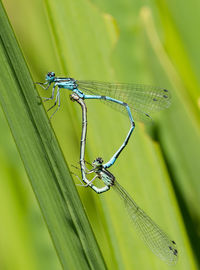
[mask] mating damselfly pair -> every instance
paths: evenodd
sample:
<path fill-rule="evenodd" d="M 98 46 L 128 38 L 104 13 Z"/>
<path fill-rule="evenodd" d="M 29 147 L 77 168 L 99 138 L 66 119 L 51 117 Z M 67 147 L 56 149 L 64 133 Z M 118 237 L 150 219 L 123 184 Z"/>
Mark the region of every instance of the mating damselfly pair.
<path fill-rule="evenodd" d="M 178 257 L 178 253 L 175 242 L 169 238 L 167 234 L 160 229 L 158 225 L 140 208 L 125 190 L 116 180 L 113 174 L 109 171 L 107 169 L 113 165 L 120 154 L 125 147 L 133 131 L 135 126 L 130 107 L 133 109 L 134 113 L 139 119 L 150 118 L 149 112 L 162 109 L 168 107 L 170 104 L 170 96 L 168 90 L 154 87 L 136 84 L 118 84 L 89 81 L 77 81 L 71 78 L 65 78 L 55 77 L 55 72 L 49 72 L 46 76 L 46 83 L 39 83 L 44 89 L 48 89 L 51 84 L 53 84 L 52 94 L 50 98 L 45 98 L 46 101 L 54 98 L 55 87 L 57 87 L 56 99 L 54 105 L 49 109 L 52 109 L 58 102 L 58 107 L 52 115 L 53 116 L 60 106 L 60 89 L 62 88 L 67 89 L 72 91 L 71 99 L 79 103 L 82 109 L 82 129 L 81 142 L 80 161 L 82 180 L 85 184 L 82 186 L 90 186 L 95 192 L 100 193 L 107 191 L 112 187 L 119 195 L 123 199 L 125 206 L 134 225 L 140 236 L 152 251 L 163 260 L 170 264 L 176 263 Z M 87 128 L 87 109 L 84 100 L 87 99 L 97 99 L 105 101 L 109 104 L 120 107 L 122 110 L 127 112 L 131 123 L 131 127 L 122 145 L 107 163 L 103 164 L 102 158 L 96 158 L 92 164 L 92 169 L 88 170 L 85 165 L 85 148 Z M 96 178 L 101 179 L 105 187 L 99 188 L 92 184 Z M 94 177 L 90 180 L 87 179 L 87 175 L 94 173 Z"/>

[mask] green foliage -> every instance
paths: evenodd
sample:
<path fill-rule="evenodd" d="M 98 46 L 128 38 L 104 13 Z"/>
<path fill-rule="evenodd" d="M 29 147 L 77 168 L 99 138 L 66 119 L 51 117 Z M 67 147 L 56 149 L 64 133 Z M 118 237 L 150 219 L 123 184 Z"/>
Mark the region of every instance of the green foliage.
<path fill-rule="evenodd" d="M 199 264 L 198 243 L 200 221 L 199 206 L 200 202 L 199 165 L 200 142 L 199 91 L 198 67 L 199 49 L 196 30 L 200 23 L 195 0 L 183 6 L 182 1 L 152 1 L 146 5 L 139 0 L 129 1 L 84 0 L 66 1 L 16 1 L 8 0 L 3 2 L 29 68 L 35 81 L 43 81 L 46 73 L 52 71 L 61 76 L 68 76 L 80 79 L 86 79 L 128 82 L 140 82 L 169 88 L 173 97 L 173 103 L 170 109 L 154 116 L 154 124 L 146 128 L 140 123 L 136 123 L 136 129 L 127 147 L 112 170 L 119 183 L 127 189 L 134 199 L 177 243 L 180 254 L 176 269 L 197 269 Z M 52 245 L 35 199 L 29 186 L 13 141 L 2 114 L 1 117 L 1 144 L 0 157 L 1 161 L 0 204 L 1 223 L 0 228 L 0 269 L 61 269 L 57 257 L 57 253 L 64 269 L 103 269 L 104 264 L 83 210 L 54 134 L 55 133 L 68 165 L 78 162 L 81 127 L 81 115 L 79 106 L 68 99 L 69 93 L 63 90 L 61 110 L 52 118 L 53 132 L 43 109 L 14 38 L 1 9 L 1 52 L 0 101 L 25 168 L 44 217 L 54 245 Z M 108 269 L 171 269 L 151 253 L 134 231 L 121 203 L 112 190 L 100 196 L 90 190 L 77 187 L 91 225 Z M 129 122 L 127 118 L 98 101 L 87 101 L 88 115 L 87 159 L 91 162 L 99 155 L 107 161 L 122 142 L 129 127 Z M 50 91 L 46 92 L 38 88 L 40 96 L 50 96 Z"/>

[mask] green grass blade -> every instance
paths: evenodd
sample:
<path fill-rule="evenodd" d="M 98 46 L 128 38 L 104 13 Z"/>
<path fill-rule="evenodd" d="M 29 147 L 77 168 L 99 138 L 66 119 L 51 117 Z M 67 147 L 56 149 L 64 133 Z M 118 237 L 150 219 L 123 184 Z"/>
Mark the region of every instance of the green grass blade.
<path fill-rule="evenodd" d="M 54 243 L 57 252 L 64 269 L 105 269 L 105 265 L 84 211 L 75 188 L 64 159 L 48 119 L 35 89 L 27 68 L 27 67 L 5 13 L 2 5 L 0 2 L 0 36 L 1 40 L 0 47 L 0 60 L 1 64 L 0 69 L 0 85 L 1 89 L 0 102 L 6 117 L 32 186 L 35 193 Z"/>

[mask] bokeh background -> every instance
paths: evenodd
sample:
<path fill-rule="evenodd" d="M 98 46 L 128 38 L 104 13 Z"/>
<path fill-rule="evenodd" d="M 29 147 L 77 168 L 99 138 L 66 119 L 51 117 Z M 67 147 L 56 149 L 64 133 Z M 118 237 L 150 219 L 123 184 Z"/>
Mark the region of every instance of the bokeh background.
<path fill-rule="evenodd" d="M 200 209 L 200 168 L 199 164 L 200 142 L 200 120 L 199 111 L 200 103 L 199 86 L 200 56 L 199 20 L 200 2 L 192 0 L 189 2 L 165 0 L 158 1 L 154 0 L 144 1 L 130 0 L 104 1 L 95 0 L 21 1 L 6 0 L 2 1 L 33 77 L 34 81 L 44 81 L 45 74 L 49 71 L 55 71 L 58 76 L 67 76 L 79 79 L 142 83 L 165 87 L 171 91 L 173 99 L 171 108 L 153 116 L 155 124 L 146 126 L 136 121 L 135 131 L 127 147 L 112 170 L 119 182 L 126 188 L 136 201 L 177 243 L 179 252 L 179 262 L 173 269 L 199 269 L 200 260 Z M 0 117 L 1 132 L 0 139 L 0 211 L 1 215 L 0 230 L 0 269 L 62 269 L 41 213 L 2 111 Z M 172 269 L 150 252 L 137 235 L 117 196 L 111 191 L 100 196 L 88 189 L 77 187 L 106 263 L 109 269 Z M 123 140 L 129 128 L 129 119 L 98 101 L 88 101 L 88 120 L 87 159 L 91 162 L 98 156 L 103 156 L 104 160 L 108 160 Z M 68 91 L 62 91 L 62 108 L 51 121 L 69 166 L 78 162 L 81 127 L 81 115 L 79 106 L 70 102 Z M 45 92 L 38 88 L 40 96 L 50 96 L 50 92 Z M 47 109 L 51 104 L 45 104 Z"/>

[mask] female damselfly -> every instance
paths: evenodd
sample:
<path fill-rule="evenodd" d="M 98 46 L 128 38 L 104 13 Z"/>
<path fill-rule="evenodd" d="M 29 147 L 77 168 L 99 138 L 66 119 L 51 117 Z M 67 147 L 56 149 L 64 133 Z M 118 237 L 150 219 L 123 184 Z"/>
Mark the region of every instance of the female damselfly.
<path fill-rule="evenodd" d="M 124 202 L 125 207 L 127 210 L 132 222 L 138 233 L 141 238 L 150 249 L 155 254 L 161 259 L 170 264 L 176 264 L 178 257 L 178 252 L 175 241 L 171 240 L 167 234 L 140 208 L 135 202 L 124 188 L 117 182 L 115 177 L 103 164 L 103 158 L 96 158 L 92 164 L 93 169 L 88 170 L 85 165 L 85 150 L 87 127 L 87 109 L 83 99 L 74 93 L 71 95 L 71 99 L 79 103 L 82 109 L 82 129 L 80 153 L 80 163 L 81 169 L 82 179 L 85 184 L 81 185 L 86 187 L 90 186 L 95 192 L 100 193 L 104 192 L 110 189 L 110 186 L 117 193 Z M 92 184 L 96 178 L 101 179 L 105 186 L 103 188 L 99 188 Z M 90 180 L 87 179 L 87 175 L 93 173 L 96 175 Z M 80 180 L 78 176 L 76 177 Z"/>

